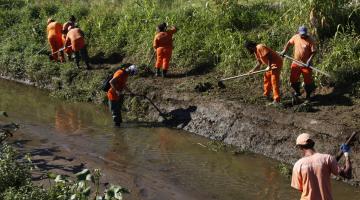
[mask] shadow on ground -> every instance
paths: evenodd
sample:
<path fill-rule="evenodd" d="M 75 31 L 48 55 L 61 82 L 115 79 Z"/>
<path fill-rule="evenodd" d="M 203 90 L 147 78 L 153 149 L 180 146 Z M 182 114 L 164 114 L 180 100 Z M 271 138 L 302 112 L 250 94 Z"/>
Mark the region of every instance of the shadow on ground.
<path fill-rule="evenodd" d="M 94 56 L 90 58 L 90 63 L 93 64 L 97 65 L 106 64 L 117 64 L 121 62 L 123 60 L 124 56 L 123 54 L 117 53 L 113 53 L 106 57 L 104 52 L 99 52 L 101 53 L 98 53 Z"/>
<path fill-rule="evenodd" d="M 172 127 L 183 128 L 188 125 L 191 120 L 192 120 L 191 113 L 195 112 L 197 109 L 197 107 L 195 106 L 189 106 L 188 108 L 184 109 L 182 108 L 176 109 L 168 113 L 167 114 L 172 117 L 170 118 L 166 119 L 162 122 L 167 126 Z"/>
<path fill-rule="evenodd" d="M 39 181 L 47 178 L 47 172 L 54 170 L 59 172 L 59 171 L 71 174 L 77 173 L 83 170 L 86 166 L 82 163 L 73 163 L 74 158 L 66 157 L 57 155 L 55 154 L 61 151 L 56 147 L 50 148 L 38 148 L 32 149 L 29 151 L 27 150 L 21 153 L 24 155 L 25 153 L 30 156 L 32 165 L 35 167 L 36 171 L 38 171 L 41 173 L 33 173 L 32 180 L 35 181 Z M 18 144 L 20 143 L 24 144 L 28 141 L 17 141 L 14 143 Z"/>

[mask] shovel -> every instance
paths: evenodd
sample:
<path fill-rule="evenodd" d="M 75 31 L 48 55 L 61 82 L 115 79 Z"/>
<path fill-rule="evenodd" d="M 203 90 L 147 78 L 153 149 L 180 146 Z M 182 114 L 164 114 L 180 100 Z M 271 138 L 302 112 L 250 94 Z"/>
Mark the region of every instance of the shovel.
<path fill-rule="evenodd" d="M 133 94 L 129 94 L 127 95 L 132 95 L 141 97 L 149 101 L 159 113 L 159 115 L 165 119 L 166 120 L 170 120 L 168 119 L 169 115 L 168 113 L 163 113 L 158 106 L 156 106 L 152 100 L 145 95 L 136 94 L 132 93 Z"/>
<path fill-rule="evenodd" d="M 218 86 L 221 88 L 226 88 L 226 87 L 223 82 L 224 81 L 230 80 L 242 77 L 251 75 L 261 73 L 268 71 L 270 70 L 266 69 L 262 69 L 264 70 L 260 70 L 252 72 L 239 75 L 235 76 L 222 79 L 219 81 L 218 82 Z M 276 68 L 271 68 L 274 69 Z"/>
<path fill-rule="evenodd" d="M 71 47 L 71 45 L 61 48 L 53 53 L 52 52 L 49 56 L 49 59 L 52 60 L 52 56 L 57 53 L 65 50 L 66 49 Z"/>
<path fill-rule="evenodd" d="M 140 65 L 144 67 L 144 72 L 148 74 L 154 75 L 156 73 L 151 69 L 150 65 L 153 60 L 155 56 L 156 52 L 154 52 L 151 57 L 147 65 L 145 64 Z"/>
<path fill-rule="evenodd" d="M 308 66 L 304 63 L 289 56 L 285 54 L 283 56 L 288 59 L 299 65 L 306 67 L 308 67 L 315 71 L 320 73 L 328 77 L 331 77 L 330 74 L 327 73 L 316 68 L 312 66 Z M 276 52 L 281 56 L 283 55 L 279 52 Z"/>
<path fill-rule="evenodd" d="M 66 49 L 71 47 L 71 45 L 61 48 L 57 51 L 51 54 L 52 55 L 53 55 L 57 53 L 65 50 Z"/>

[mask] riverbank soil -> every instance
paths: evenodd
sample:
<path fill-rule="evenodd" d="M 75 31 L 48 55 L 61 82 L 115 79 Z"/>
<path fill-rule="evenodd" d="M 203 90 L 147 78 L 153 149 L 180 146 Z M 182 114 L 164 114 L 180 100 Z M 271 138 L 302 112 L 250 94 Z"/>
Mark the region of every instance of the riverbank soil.
<path fill-rule="evenodd" d="M 303 132 L 313 133 L 316 144 L 316 151 L 333 154 L 338 151 L 340 144 L 344 143 L 353 131 L 358 131 L 360 127 L 360 100 L 351 95 L 345 88 L 337 88 L 326 86 L 317 88 L 310 103 L 304 103 L 304 94 L 299 105 L 292 105 L 290 85 L 282 85 L 282 107 L 276 107 L 266 106 L 270 101 L 261 98 L 262 94 L 262 79 L 261 75 L 225 82 L 226 88 L 222 89 L 216 85 L 221 76 L 215 72 L 202 75 L 189 76 L 183 75 L 179 72 L 170 71 L 169 78 L 150 77 L 146 78 L 138 78 L 130 81 L 130 87 L 137 93 L 146 94 L 165 112 L 169 113 L 172 117 L 172 121 L 162 119 L 150 104 L 147 117 L 152 120 L 164 120 L 168 125 L 186 130 L 237 147 L 239 151 L 249 151 L 265 155 L 278 160 L 292 164 L 301 156 L 294 147 L 296 136 Z M 350 182 L 357 185 L 360 181 L 359 172 L 360 158 L 359 151 L 359 135 L 352 144 L 352 158 L 354 170 L 354 177 Z M 146 104 L 146 100 L 141 101 Z"/>

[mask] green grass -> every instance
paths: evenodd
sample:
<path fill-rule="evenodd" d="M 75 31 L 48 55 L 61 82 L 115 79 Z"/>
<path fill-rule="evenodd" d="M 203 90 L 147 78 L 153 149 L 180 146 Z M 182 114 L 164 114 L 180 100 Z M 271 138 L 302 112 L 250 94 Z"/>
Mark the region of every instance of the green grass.
<path fill-rule="evenodd" d="M 77 17 L 79 26 L 85 31 L 90 57 L 99 56 L 108 57 L 114 55 L 128 62 L 140 63 L 148 63 L 152 53 L 152 42 L 156 25 L 164 21 L 177 26 L 179 30 L 174 39 L 174 48 L 171 68 L 186 74 L 200 74 L 215 72 L 228 76 L 247 71 L 253 66 L 254 60 L 253 56 L 248 54 L 242 46 L 245 40 L 250 39 L 262 43 L 276 50 L 280 50 L 287 41 L 296 31 L 298 26 L 304 24 L 310 27 L 311 32 L 315 34 L 319 42 L 319 52 L 316 58 L 316 66 L 333 74 L 336 83 L 349 85 L 359 80 L 354 78 L 360 71 L 358 51 L 358 42 L 353 43 L 349 41 L 358 41 L 360 17 L 356 6 L 348 4 L 349 0 L 339 0 L 332 4 L 317 0 L 308 1 L 298 0 L 293 1 L 285 0 L 281 1 L 271 0 L 229 0 L 225 1 L 215 0 L 195 0 L 191 1 L 181 0 L 121 0 L 79 1 L 71 0 L 65 1 L 5 0 L 0 0 L 0 24 L 3 29 L 0 36 L 4 39 L 0 41 L 0 73 L 19 78 L 26 78 L 36 82 L 40 85 L 51 85 L 60 90 L 55 93 L 65 98 L 86 101 L 92 101 L 97 90 L 98 81 L 102 79 L 107 72 L 99 71 L 88 73 L 74 68 L 74 63 L 59 64 L 48 61 L 49 48 L 46 39 L 46 21 L 49 16 L 64 23 L 71 14 Z M 282 78 L 284 82 L 288 81 L 288 73 L 282 73 Z M 315 80 L 323 81 L 324 77 L 318 75 Z M 309 15 L 315 16 L 310 20 Z M 311 21 L 318 22 L 312 25 Z"/>

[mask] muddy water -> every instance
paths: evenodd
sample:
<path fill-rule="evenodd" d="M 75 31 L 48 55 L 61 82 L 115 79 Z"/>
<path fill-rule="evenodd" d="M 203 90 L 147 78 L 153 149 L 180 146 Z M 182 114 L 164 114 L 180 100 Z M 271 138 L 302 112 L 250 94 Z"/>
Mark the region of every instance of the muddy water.
<path fill-rule="evenodd" d="M 207 147 L 209 140 L 177 130 L 160 127 L 157 123 L 124 123 L 124 127 L 117 129 L 111 128 L 112 123 L 106 107 L 82 103 L 66 103 L 50 98 L 46 92 L 30 87 L 6 81 L 0 79 L 0 110 L 6 110 L 10 116 L 9 121 L 14 121 L 20 123 L 22 127 L 15 139 L 15 143 L 31 152 L 35 159 L 45 152 L 50 156 L 49 163 L 41 165 L 44 170 L 52 170 L 58 172 L 78 171 L 82 167 L 101 168 L 104 174 L 104 182 L 116 183 L 128 188 L 133 192 L 125 199 L 143 199 L 164 200 L 177 199 L 181 200 L 202 199 L 236 200 L 241 199 L 299 199 L 300 194 L 289 186 L 290 180 L 280 174 L 276 167 L 280 163 L 257 155 L 233 155 L 228 152 L 211 150 Z M 358 199 L 360 194 L 358 189 L 339 182 L 333 182 L 333 186 L 335 199 Z M 64 162 L 58 160 L 53 157 L 63 158 Z M 55 164 L 53 160 L 57 160 Z"/>

